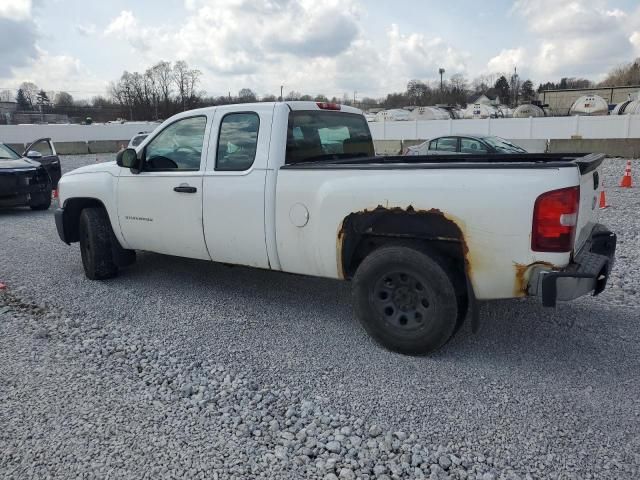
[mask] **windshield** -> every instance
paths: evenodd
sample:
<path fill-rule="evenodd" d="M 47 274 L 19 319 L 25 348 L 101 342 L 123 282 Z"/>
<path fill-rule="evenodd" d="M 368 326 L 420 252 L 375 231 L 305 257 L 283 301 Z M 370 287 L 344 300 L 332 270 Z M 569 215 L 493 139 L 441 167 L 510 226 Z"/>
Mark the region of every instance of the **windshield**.
<path fill-rule="evenodd" d="M 0 143 L 0 160 L 16 160 L 20 158 L 22 158 L 18 154 L 9 147 L 7 145 L 3 144 Z"/>
<path fill-rule="evenodd" d="M 511 143 L 506 140 L 499 137 L 484 137 L 485 142 L 497 150 L 502 152 L 509 153 L 527 153 L 525 150 L 518 146 Z"/>
<path fill-rule="evenodd" d="M 287 144 L 286 163 L 291 164 L 309 161 L 364 157 L 371 157 L 375 155 L 372 138 L 366 120 L 362 115 L 339 112 L 317 111 L 292 111 L 289 116 Z"/>

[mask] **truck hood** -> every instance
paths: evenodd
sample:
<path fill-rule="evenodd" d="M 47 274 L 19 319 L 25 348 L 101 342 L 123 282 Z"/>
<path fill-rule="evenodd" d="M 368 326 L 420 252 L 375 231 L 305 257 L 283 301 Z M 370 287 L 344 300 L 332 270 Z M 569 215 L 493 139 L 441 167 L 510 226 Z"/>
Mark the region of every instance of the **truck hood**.
<path fill-rule="evenodd" d="M 39 162 L 24 158 L 14 160 L 0 160 L 0 171 L 18 170 L 22 170 L 30 168 L 36 168 L 41 165 Z"/>
<path fill-rule="evenodd" d="M 112 162 L 97 163 L 93 165 L 89 165 L 78 168 L 67 173 L 64 175 L 67 176 L 80 174 L 97 173 L 108 173 L 114 176 L 118 176 L 118 170 L 121 168 L 117 166 L 116 161 L 110 161 Z"/>

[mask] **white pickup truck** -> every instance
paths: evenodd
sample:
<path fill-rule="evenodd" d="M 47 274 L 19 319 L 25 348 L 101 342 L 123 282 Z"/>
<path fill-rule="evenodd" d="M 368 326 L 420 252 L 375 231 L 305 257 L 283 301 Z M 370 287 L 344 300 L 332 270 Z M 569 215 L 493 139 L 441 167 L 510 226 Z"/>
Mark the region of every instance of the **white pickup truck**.
<path fill-rule="evenodd" d="M 477 327 L 478 301 L 535 296 L 546 306 L 604 290 L 613 262 L 617 237 L 597 222 L 597 198 L 601 188 L 599 169 L 604 155 L 518 155 L 377 157 L 365 117 L 356 109 L 329 103 L 288 102 L 219 106 L 184 112 L 167 120 L 134 149 L 120 151 L 116 162 L 87 166 L 65 174 L 59 184 L 60 209 L 55 213 L 59 237 L 68 244 L 79 241 L 86 277 L 105 280 L 135 261 L 136 250 L 352 281 L 355 310 L 365 329 L 386 348 L 409 354 L 422 354 L 434 351 L 448 341 L 468 316 Z"/>

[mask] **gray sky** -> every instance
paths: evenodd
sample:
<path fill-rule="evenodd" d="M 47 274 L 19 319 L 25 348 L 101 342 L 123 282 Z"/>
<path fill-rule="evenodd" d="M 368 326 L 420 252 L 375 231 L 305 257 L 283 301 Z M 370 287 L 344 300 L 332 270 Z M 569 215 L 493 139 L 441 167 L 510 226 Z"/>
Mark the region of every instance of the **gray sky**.
<path fill-rule="evenodd" d="M 279 86 L 311 94 L 341 95 L 346 92 L 377 97 L 404 88 L 409 79 L 434 80 L 440 67 L 446 68 L 446 76 L 461 72 L 470 79 L 489 72 L 512 71 L 516 65 L 521 75 L 537 82 L 579 75 L 598 80 L 614 66 L 640 56 L 640 8 L 638 0 L 455 0 L 445 2 L 433 0 L 152 0 L 93 2 L 82 0 L 0 0 L 0 88 L 14 88 L 26 79 L 47 90 L 69 90 L 77 99 L 105 93 L 107 83 L 118 78 L 123 70 L 142 71 L 159 60 L 184 60 L 203 71 L 201 87 L 214 96 L 247 87 L 261 95 L 279 92 Z"/>

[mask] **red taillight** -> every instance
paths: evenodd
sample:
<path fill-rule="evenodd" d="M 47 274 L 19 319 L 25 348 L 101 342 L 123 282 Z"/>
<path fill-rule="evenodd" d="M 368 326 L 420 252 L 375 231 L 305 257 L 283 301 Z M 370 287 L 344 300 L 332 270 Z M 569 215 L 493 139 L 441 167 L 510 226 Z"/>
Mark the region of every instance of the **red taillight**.
<path fill-rule="evenodd" d="M 341 110 L 341 105 L 336 103 L 321 102 L 317 102 L 317 106 L 321 109 L 326 110 L 333 110 L 337 111 Z"/>
<path fill-rule="evenodd" d="M 545 193 L 537 198 L 534 209 L 532 235 L 532 250 L 539 252 L 568 252 L 572 250 L 575 237 L 579 209 L 580 187 L 571 187 Z"/>

